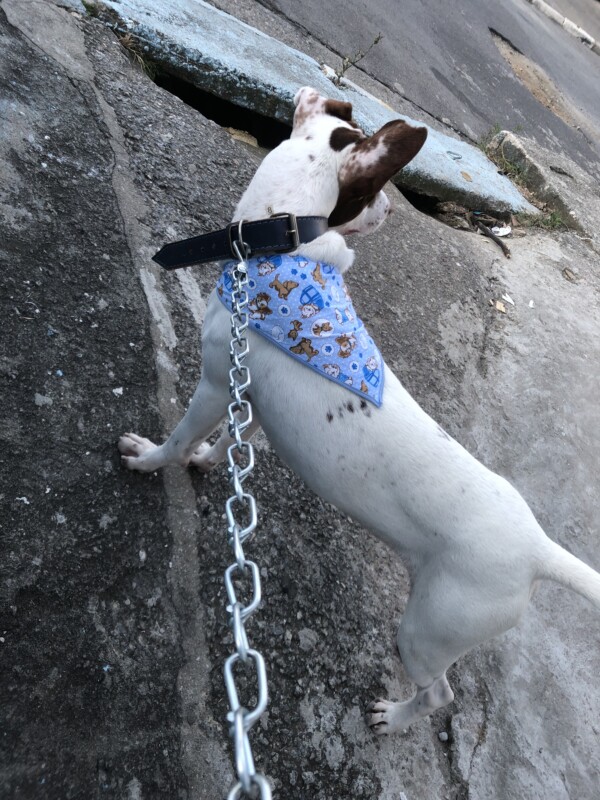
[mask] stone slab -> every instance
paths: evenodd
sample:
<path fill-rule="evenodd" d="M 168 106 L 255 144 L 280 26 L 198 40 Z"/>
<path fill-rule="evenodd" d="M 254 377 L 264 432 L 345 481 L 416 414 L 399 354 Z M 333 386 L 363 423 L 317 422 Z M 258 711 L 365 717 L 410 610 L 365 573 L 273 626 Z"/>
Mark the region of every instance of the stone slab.
<path fill-rule="evenodd" d="M 200 88 L 227 99 L 236 104 L 288 123 L 293 119 L 293 96 L 301 85 L 310 85 L 329 96 L 353 103 L 355 118 L 367 133 L 372 133 L 391 119 L 401 118 L 413 124 L 424 124 L 398 113 L 352 83 L 338 88 L 315 60 L 200 0 L 107 0 L 104 4 L 118 15 L 120 26 L 138 39 L 150 58 L 171 72 Z M 450 199 L 474 209 L 538 213 L 535 208 L 478 148 L 429 128 L 428 143 L 415 159 L 396 176 L 395 182 L 400 186 L 444 200 Z"/>

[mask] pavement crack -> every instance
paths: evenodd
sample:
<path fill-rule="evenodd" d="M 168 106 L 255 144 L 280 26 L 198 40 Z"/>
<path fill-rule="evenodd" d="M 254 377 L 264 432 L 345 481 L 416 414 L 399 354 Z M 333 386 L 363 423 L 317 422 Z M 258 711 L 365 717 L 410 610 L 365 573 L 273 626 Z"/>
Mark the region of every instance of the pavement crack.
<path fill-rule="evenodd" d="M 490 713 L 489 708 L 491 697 L 491 693 L 487 684 L 483 681 L 479 692 L 483 714 L 483 718 L 477 732 L 477 738 L 470 757 L 467 780 L 470 781 L 474 766 L 474 762 L 481 747 L 485 742 L 488 734 Z"/>
<path fill-rule="evenodd" d="M 162 473 L 167 500 L 167 524 L 172 536 L 171 565 L 169 576 L 173 602 L 179 626 L 184 657 L 177 680 L 181 716 L 185 708 L 197 706 L 201 717 L 211 719 L 206 707 L 209 688 L 210 665 L 206 643 L 204 611 L 198 599 L 200 592 L 200 568 L 197 543 L 200 525 L 196 510 L 196 495 L 189 474 L 179 467 L 165 468 Z M 148 235 L 139 222 L 144 205 L 134 186 L 122 133 L 114 110 L 97 88 L 98 101 L 103 111 L 115 157 L 113 184 L 132 261 L 137 268 L 150 310 L 150 324 L 155 356 L 158 407 L 164 430 L 170 430 L 181 413 L 181 405 L 171 403 L 171 398 L 176 396 L 178 370 L 172 354 L 176 340 L 168 302 L 160 285 L 160 275 L 149 259 Z M 182 765 L 187 777 L 191 795 L 200 798 L 218 796 L 224 790 L 219 777 L 230 775 L 230 768 L 221 751 L 208 733 L 195 725 L 190 725 L 182 717 L 180 727 Z M 210 767 L 204 756 L 211 752 Z"/>
<path fill-rule="evenodd" d="M 371 80 L 383 86 L 389 91 L 419 111 L 437 122 L 446 129 L 451 131 L 473 145 L 477 145 L 477 140 L 433 113 L 402 93 L 398 92 L 395 87 L 370 72 L 362 66 L 355 64 L 353 68 L 367 76 Z M 312 39 L 342 61 L 345 55 L 335 49 L 332 45 L 321 38 L 300 23 L 291 19 L 280 9 L 261 0 L 256 0 L 256 3 L 295 28 L 305 36 Z"/>

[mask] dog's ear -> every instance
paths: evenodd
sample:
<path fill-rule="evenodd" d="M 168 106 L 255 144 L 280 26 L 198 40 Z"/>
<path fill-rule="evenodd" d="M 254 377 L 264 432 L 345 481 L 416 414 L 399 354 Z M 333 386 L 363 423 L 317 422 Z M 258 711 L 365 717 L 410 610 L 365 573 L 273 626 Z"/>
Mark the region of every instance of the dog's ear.
<path fill-rule="evenodd" d="M 294 105 L 297 107 L 301 102 L 305 102 L 310 99 L 311 104 L 315 102 L 319 98 L 319 94 L 313 87 L 305 86 L 300 88 L 297 92 L 294 97 Z"/>
<path fill-rule="evenodd" d="M 329 99 L 324 102 L 324 111 L 325 113 L 350 123 L 352 122 L 352 103 Z"/>
<path fill-rule="evenodd" d="M 348 123 L 355 128 L 358 127 L 352 118 L 352 104 L 348 102 L 332 99 L 328 99 L 322 96 L 314 89 L 310 87 L 302 87 L 296 94 L 294 98 L 295 111 L 294 115 L 293 128 L 299 128 L 310 116 L 328 115 Z"/>
<path fill-rule="evenodd" d="M 375 135 L 365 138 L 356 137 L 356 132 L 345 129 L 337 129 L 332 132 L 330 143 L 332 149 L 342 151 L 343 159 L 339 174 L 340 191 L 337 204 L 329 218 L 330 227 L 339 226 L 357 217 L 383 187 L 388 180 L 415 157 L 424 144 L 427 137 L 427 128 L 411 126 L 402 120 L 393 120 L 385 124 Z"/>

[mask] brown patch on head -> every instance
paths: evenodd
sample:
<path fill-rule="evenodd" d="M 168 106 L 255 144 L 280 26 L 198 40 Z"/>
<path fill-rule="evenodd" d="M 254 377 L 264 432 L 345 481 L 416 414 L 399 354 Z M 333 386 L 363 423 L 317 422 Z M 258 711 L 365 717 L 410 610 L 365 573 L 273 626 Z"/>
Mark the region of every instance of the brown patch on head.
<path fill-rule="evenodd" d="M 358 130 L 351 129 L 343 127 L 339 127 L 332 131 L 330 139 L 330 145 L 334 151 L 340 151 L 349 145 L 357 142 L 364 137 Z"/>
<path fill-rule="evenodd" d="M 355 218 L 374 198 L 387 181 L 415 157 L 425 142 L 427 135 L 427 128 L 412 126 L 402 120 L 391 120 L 371 137 L 357 140 L 344 163 L 340 172 L 340 191 L 337 204 L 329 218 L 330 227 L 339 226 Z"/>
<path fill-rule="evenodd" d="M 352 119 L 352 103 L 329 99 L 324 102 L 324 111 L 325 113 L 350 123 Z"/>
<path fill-rule="evenodd" d="M 308 117 L 316 113 L 316 106 L 322 99 L 318 92 L 310 87 L 304 87 L 296 93 L 294 100 L 296 107 L 293 123 L 294 128 L 302 126 Z"/>
<path fill-rule="evenodd" d="M 296 106 L 293 123 L 293 128 L 296 129 L 304 125 L 308 119 L 322 115 L 328 115 L 341 120 L 347 123 L 353 127 L 359 129 L 357 124 L 352 118 L 352 104 L 344 101 L 328 99 L 319 94 L 316 90 L 310 87 L 303 87 L 296 94 L 294 98 L 294 102 Z"/>

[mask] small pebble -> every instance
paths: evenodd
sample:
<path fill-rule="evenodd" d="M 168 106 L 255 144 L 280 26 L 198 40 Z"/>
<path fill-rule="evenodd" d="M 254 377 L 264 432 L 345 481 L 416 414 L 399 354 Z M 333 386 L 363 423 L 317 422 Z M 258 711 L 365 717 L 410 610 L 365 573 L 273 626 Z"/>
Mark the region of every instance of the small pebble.
<path fill-rule="evenodd" d="M 442 742 L 447 742 L 449 737 L 448 738 L 448 733 L 445 731 L 440 731 L 438 734 L 438 739 Z"/>

